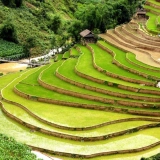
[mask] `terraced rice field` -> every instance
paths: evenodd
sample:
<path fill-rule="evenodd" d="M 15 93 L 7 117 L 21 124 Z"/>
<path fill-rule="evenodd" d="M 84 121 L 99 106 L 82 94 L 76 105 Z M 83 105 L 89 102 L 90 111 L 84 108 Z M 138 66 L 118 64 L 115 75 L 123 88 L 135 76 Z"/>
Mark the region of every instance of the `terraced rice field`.
<path fill-rule="evenodd" d="M 160 42 L 159 37 L 152 37 L 141 30 L 138 24 L 132 22 L 101 35 L 103 39 L 94 44 L 88 44 L 85 46 L 78 44 L 62 55 L 63 54 L 57 54 L 56 58 L 47 65 L 32 69 L 28 69 L 24 71 L 6 75 L 1 77 L 0 90 L 1 88 L 0 104 L 1 108 L 0 113 L 0 132 L 13 137 L 18 141 L 25 143 L 33 148 L 47 153 L 54 157 L 67 160 L 77 159 L 110 160 L 140 160 L 141 157 L 148 157 L 159 152 L 160 140 L 160 89 L 156 87 L 157 82 L 160 78 L 160 64 L 155 60 L 160 57 L 153 51 Z M 122 34 L 126 38 L 120 38 Z M 141 48 L 136 45 L 141 44 Z M 133 43 L 129 42 L 131 38 Z M 146 47 L 152 47 L 151 49 Z"/>
<path fill-rule="evenodd" d="M 157 2 L 154 0 L 148 0 L 145 6 L 143 7 L 148 10 L 147 15 L 149 16 L 149 20 L 148 20 L 146 25 L 148 30 L 149 31 L 155 34 L 159 34 L 160 32 L 159 27 L 158 29 L 157 24 L 159 24 L 160 7 L 160 6 L 159 2 Z"/>

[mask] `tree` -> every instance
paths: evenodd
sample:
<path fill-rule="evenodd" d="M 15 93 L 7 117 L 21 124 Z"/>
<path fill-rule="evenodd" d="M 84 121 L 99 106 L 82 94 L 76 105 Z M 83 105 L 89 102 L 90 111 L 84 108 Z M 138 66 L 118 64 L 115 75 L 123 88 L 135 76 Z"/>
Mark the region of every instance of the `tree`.
<path fill-rule="evenodd" d="M 28 39 L 27 37 L 26 43 L 25 41 L 24 47 L 26 55 L 27 58 L 28 56 L 29 60 L 30 63 L 31 52 L 31 49 L 36 46 L 36 44 L 35 37 L 29 37 Z"/>
<path fill-rule="evenodd" d="M 23 0 L 2 0 L 2 3 L 7 6 L 12 7 L 20 7 L 22 4 Z"/>
<path fill-rule="evenodd" d="M 20 7 L 22 4 L 23 0 L 15 0 L 15 3 L 16 7 Z"/>
<path fill-rule="evenodd" d="M 6 22 L 3 26 L 1 30 L 0 37 L 1 38 L 7 41 L 14 42 L 14 43 L 18 43 L 16 32 L 15 28 L 13 24 L 9 22 Z"/>
<path fill-rule="evenodd" d="M 61 24 L 61 20 L 60 16 L 56 15 L 55 15 L 53 19 L 52 21 L 51 19 L 51 22 L 49 26 L 49 28 L 53 31 L 55 32 L 53 33 L 57 33 L 59 28 L 60 28 Z"/>
<path fill-rule="evenodd" d="M 112 6 L 113 5 L 106 5 L 108 4 L 101 6 L 99 7 L 99 11 L 101 14 L 101 21 L 99 27 L 100 31 L 105 32 L 106 29 L 109 29 L 114 27 L 117 22 L 113 21 L 115 20 L 114 16 L 114 12 L 115 12 Z"/>
<path fill-rule="evenodd" d="M 122 4 L 119 4 L 116 6 L 117 16 L 118 14 L 117 19 L 118 24 L 123 24 L 121 23 L 128 22 L 130 19 L 130 11 L 128 5 L 124 4 L 120 3 Z"/>
<path fill-rule="evenodd" d="M 78 42 L 80 39 L 80 35 L 79 34 L 84 28 L 80 20 L 74 20 L 70 25 L 68 29 L 68 31 L 75 42 Z"/>

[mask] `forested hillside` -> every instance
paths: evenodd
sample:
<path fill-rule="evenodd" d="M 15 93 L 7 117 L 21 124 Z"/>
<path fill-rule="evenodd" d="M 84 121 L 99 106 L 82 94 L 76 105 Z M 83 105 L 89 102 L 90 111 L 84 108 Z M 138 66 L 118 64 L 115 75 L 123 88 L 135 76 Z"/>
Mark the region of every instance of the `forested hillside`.
<path fill-rule="evenodd" d="M 71 42 L 79 40 L 79 32 L 87 28 L 97 33 L 103 32 L 107 29 L 112 28 L 121 23 L 128 22 L 134 13 L 137 6 L 142 4 L 137 0 L 120 0 L 116 1 L 110 0 L 94 0 L 90 1 L 86 0 L 23 0 L 0 0 L 0 38 L 4 40 L 7 46 L 9 42 L 13 42 L 22 46 L 24 50 L 22 55 L 17 57 L 21 58 L 31 53 L 31 55 L 39 55 L 43 53 L 47 52 L 47 49 L 60 47 L 60 46 L 65 45 Z M 0 56 L 7 56 L 5 51 Z M 14 53 L 8 56 L 14 57 L 15 51 L 12 52 Z"/>

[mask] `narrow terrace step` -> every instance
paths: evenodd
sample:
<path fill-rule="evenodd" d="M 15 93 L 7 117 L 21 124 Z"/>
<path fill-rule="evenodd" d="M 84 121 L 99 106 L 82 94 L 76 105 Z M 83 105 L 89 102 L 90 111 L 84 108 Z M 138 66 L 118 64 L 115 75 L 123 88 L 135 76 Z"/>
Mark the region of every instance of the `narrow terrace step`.
<path fill-rule="evenodd" d="M 126 118 L 122 124 L 120 120 L 117 122 L 120 123 L 120 126 L 124 124 L 123 123 L 126 125 L 125 128 L 120 127 L 119 132 L 117 129 L 119 128 L 113 130 L 112 128 L 112 124 L 107 126 L 108 130 L 103 127 L 103 130 L 107 130 L 105 132 L 99 131 L 101 133 L 97 134 L 94 134 L 93 136 L 94 131 L 89 134 L 82 133 L 80 132 L 76 133 L 76 131 L 72 132 L 70 131 L 66 131 L 55 129 L 56 128 L 46 127 L 48 126 L 41 123 L 36 121 L 36 120 L 19 108 L 14 107 L 18 114 L 14 113 L 16 112 L 12 110 L 13 106 L 7 106 L 6 102 L 5 104 L 2 105 L 3 112 L 7 115 L 7 116 L 21 124 L 22 124 L 31 129 L 31 131 L 36 132 L 41 132 L 41 133 L 50 135 L 55 137 L 72 140 L 77 141 L 85 141 L 83 142 L 92 141 L 97 141 L 104 140 L 120 136 L 126 134 L 130 134 L 133 132 L 138 132 L 139 130 L 143 130 L 151 128 L 155 128 L 160 125 L 160 123 L 147 122 L 139 121 L 139 123 L 138 124 L 134 122 L 129 122 L 129 125 L 127 125 L 128 120 Z M 118 127 L 118 124 L 113 124 L 113 127 L 116 126 L 115 128 Z M 156 121 L 160 121 L 159 119 L 156 119 Z M 111 123 L 113 122 L 108 122 L 108 124 Z M 133 120 L 137 120 L 135 119 L 130 119 Z"/>
<path fill-rule="evenodd" d="M 160 3 L 152 0 L 151 2 L 151 0 L 147 0 L 146 5 L 148 5 L 158 9 L 160 9 Z"/>
<path fill-rule="evenodd" d="M 134 36 L 131 37 L 129 33 L 127 35 L 126 31 L 125 33 L 122 27 L 121 26 L 116 28 L 115 29 L 115 34 L 120 37 L 121 37 L 121 39 L 125 42 L 129 43 L 135 46 L 135 48 L 140 48 L 153 51 L 160 51 L 160 48 L 158 43 L 156 47 L 155 44 L 157 43 L 154 43 L 154 45 L 146 41 L 144 42 L 143 38 L 142 41 L 139 37 L 139 39 L 137 38 L 136 40 Z"/>
<path fill-rule="evenodd" d="M 136 56 L 137 60 L 138 60 L 149 65 L 153 66 L 160 67 L 159 63 L 158 63 L 152 59 L 149 53 L 140 51 L 136 49 L 132 46 L 127 45 L 124 43 L 123 43 L 120 41 L 117 42 L 117 41 L 113 39 L 114 38 L 105 34 L 102 34 L 98 36 L 100 36 L 100 37 L 104 39 L 104 40 L 109 42 L 115 46 L 116 46 L 121 49 L 127 52 L 131 52 L 135 54 L 136 54 Z"/>
<path fill-rule="evenodd" d="M 65 81 L 78 86 L 86 89 L 91 90 L 102 93 L 107 94 L 114 96 L 126 98 L 141 100 L 146 100 L 146 97 L 149 100 L 154 100 L 159 101 L 159 97 L 158 96 L 154 96 L 150 94 L 150 95 L 138 93 L 126 91 L 116 87 L 113 87 L 100 84 L 93 82 L 78 76 L 78 75 L 75 74 L 74 69 L 74 68 L 76 64 L 77 60 L 73 59 L 69 59 L 60 67 L 59 68 L 56 73 L 57 73 L 56 75 L 61 79 L 65 80 Z M 65 66 L 67 66 L 71 69 L 67 70 L 69 69 Z M 153 97 L 150 97 L 151 96 Z"/>
<path fill-rule="evenodd" d="M 153 82 L 159 77 L 151 76 L 154 80 L 153 81 L 148 79 L 148 75 L 138 71 L 135 70 L 137 69 L 130 69 L 130 63 L 129 66 L 125 66 L 124 61 L 120 61 L 124 59 L 125 61 L 125 54 L 122 50 L 121 54 L 122 58 L 120 57 L 119 59 L 117 58 L 119 54 L 119 53 L 114 52 L 107 48 L 103 49 L 95 45 L 88 45 L 89 48 L 92 54 L 93 60 L 93 64 L 94 68 L 101 72 L 103 72 L 107 75 L 112 77 L 115 78 L 121 79 L 125 81 L 135 83 L 144 84 L 148 86 L 155 86 L 151 84 L 156 82 Z M 99 56 L 95 56 L 99 53 L 103 53 L 103 55 Z M 104 57 L 104 59 L 102 58 L 100 57 Z M 121 73 L 121 75 L 118 74 Z M 106 58 L 106 62 L 105 60 Z M 156 74 L 157 76 L 157 73 Z"/>
<path fill-rule="evenodd" d="M 64 53 L 62 59 L 67 59 L 71 56 L 70 55 L 69 51 L 68 51 Z"/>
<path fill-rule="evenodd" d="M 149 40 L 145 39 L 141 36 L 142 37 L 138 36 L 140 34 L 135 34 L 134 32 L 134 34 L 130 32 L 126 26 L 128 25 L 124 25 L 123 27 L 122 25 L 122 33 L 126 34 L 124 35 L 129 35 L 130 37 L 134 39 L 138 42 L 141 42 L 146 44 L 151 45 L 156 47 L 157 45 L 159 48 L 160 44 L 160 40 L 159 42 L 152 41 L 154 40 Z"/>
<path fill-rule="evenodd" d="M 144 68 L 140 68 L 130 63 L 126 60 L 126 52 L 123 51 L 106 42 L 101 41 L 100 40 L 97 44 L 104 50 L 111 54 L 113 57 L 114 58 L 112 63 L 116 64 L 117 66 L 122 68 L 137 75 L 140 75 L 146 78 L 146 79 L 151 78 L 151 79 L 153 78 L 154 80 L 158 80 L 160 77 L 156 74 L 158 73 L 153 71 L 149 71 L 149 70 Z"/>
<path fill-rule="evenodd" d="M 93 65 L 92 67 L 90 67 L 91 65 L 84 68 L 84 65 L 80 65 L 78 64 L 89 62 L 83 60 L 87 58 L 83 55 L 84 56 L 81 56 L 75 68 L 75 72 L 80 76 L 93 81 L 97 83 L 105 84 L 107 85 L 114 86 L 114 84 L 119 88 L 136 92 L 150 93 L 159 95 L 159 93 L 160 93 L 158 88 L 154 88 L 154 91 L 152 87 L 143 86 L 143 87 L 139 85 L 127 82 L 123 83 L 125 82 L 123 81 L 109 77 L 106 76 L 93 69 Z M 79 47 L 82 53 L 87 53 L 85 55 L 89 55 L 89 50 L 87 48 L 80 46 L 82 47 Z M 91 57 L 90 57 L 91 59 L 93 58 Z M 138 92 L 137 90 L 138 88 Z M 86 64 L 85 65 L 86 67 Z"/>
<path fill-rule="evenodd" d="M 150 32 L 157 35 L 158 33 L 159 35 L 159 31 L 158 31 L 156 23 L 157 15 L 154 14 L 150 12 L 147 12 L 148 17 L 149 15 L 149 20 L 148 18 L 146 25 L 146 29 Z"/>
<path fill-rule="evenodd" d="M 43 82 L 44 78 L 43 79 L 42 77 L 43 81 L 40 77 L 39 82 L 43 87 L 44 87 L 50 90 L 52 90 L 58 92 L 62 94 L 70 95 L 70 96 L 82 98 L 94 101 L 100 102 L 105 104 L 106 103 L 118 105 L 134 106 L 139 107 L 137 106 L 142 107 L 144 106 L 144 102 L 142 103 L 134 100 L 132 103 L 132 100 L 128 100 L 128 101 L 125 99 L 111 96 L 102 94 L 96 92 L 92 92 L 84 89 L 73 86 L 65 82 L 65 86 L 63 86 L 62 83 L 59 83 L 55 84 L 55 80 L 53 79 L 54 84 L 50 82 L 48 83 Z M 147 102 L 145 102 L 145 107 L 149 106 L 148 107 L 153 105 L 152 103 L 147 104 Z M 154 105 L 155 105 L 158 107 L 159 104 L 158 103 L 156 104 L 154 102 Z M 46 77 L 45 73 L 41 76 Z M 61 84 L 61 85 L 58 86 L 58 84 Z M 66 89 L 63 88 L 66 87 Z"/>
<path fill-rule="evenodd" d="M 160 14 L 160 10 L 159 12 L 160 7 L 159 9 L 158 9 L 150 5 L 145 4 L 144 8 L 149 12 L 150 12 L 154 14 L 159 15 Z"/>
<path fill-rule="evenodd" d="M 147 65 L 146 64 L 141 62 L 136 59 L 136 55 L 132 53 L 128 52 L 126 56 L 126 60 L 130 63 L 141 68 L 144 68 L 151 71 L 158 72 L 160 71 L 160 68 L 155 67 Z"/>
<path fill-rule="evenodd" d="M 126 47 L 128 47 L 132 49 L 135 49 L 135 46 L 127 42 L 123 41 L 120 37 L 115 34 L 114 30 L 108 30 L 106 34 L 108 36 L 114 40 L 115 41 L 119 43 L 121 44 L 119 45 L 122 45 Z"/>

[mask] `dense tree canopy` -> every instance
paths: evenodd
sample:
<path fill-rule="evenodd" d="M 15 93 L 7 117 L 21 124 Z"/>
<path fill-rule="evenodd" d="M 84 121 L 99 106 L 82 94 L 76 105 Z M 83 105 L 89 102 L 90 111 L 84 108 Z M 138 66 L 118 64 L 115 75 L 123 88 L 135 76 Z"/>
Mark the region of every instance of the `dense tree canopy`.
<path fill-rule="evenodd" d="M 0 31 L 0 38 L 1 38 L 8 41 L 17 43 L 18 42 L 15 28 L 13 24 L 9 22 L 6 22 L 2 27 Z"/>
<path fill-rule="evenodd" d="M 99 3 L 95 2 L 90 3 L 86 3 L 78 5 L 78 8 L 76 12 L 75 13 L 75 17 L 83 23 L 84 28 L 88 28 L 88 29 L 92 30 L 96 28 L 101 29 L 99 30 L 103 32 L 107 29 L 114 28 L 116 25 L 124 23 L 129 21 L 130 20 L 138 5 L 138 0 L 125 0 L 113 1 L 110 0 L 106 1 L 100 1 Z M 103 6 L 102 4 L 103 2 Z"/>
<path fill-rule="evenodd" d="M 14 7 L 20 7 L 22 4 L 23 0 L 2 0 L 3 4 L 7 6 Z"/>

